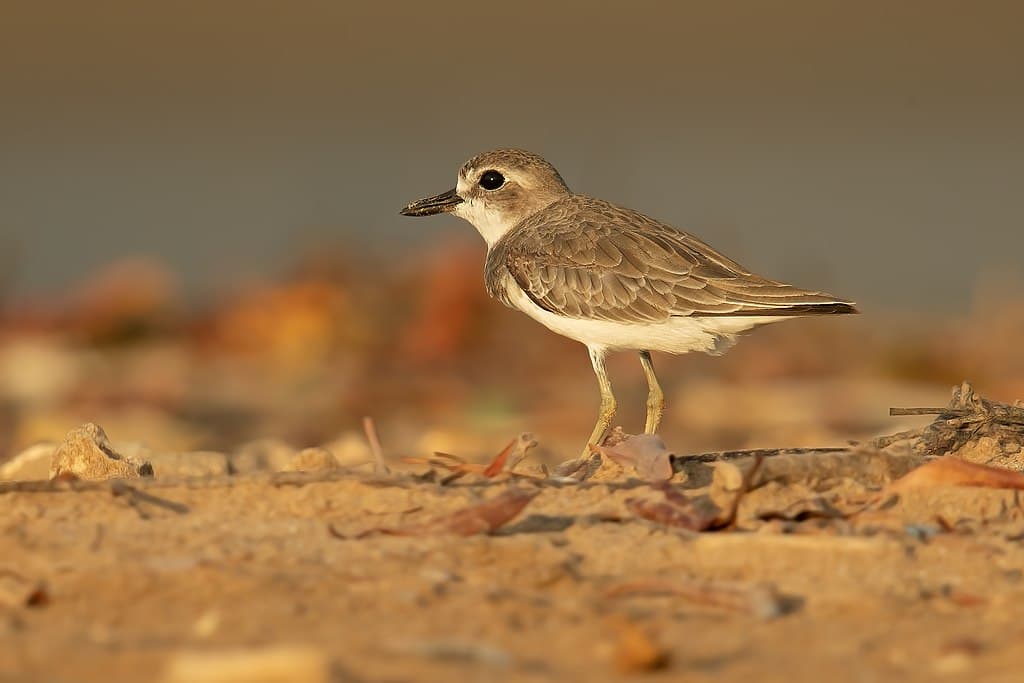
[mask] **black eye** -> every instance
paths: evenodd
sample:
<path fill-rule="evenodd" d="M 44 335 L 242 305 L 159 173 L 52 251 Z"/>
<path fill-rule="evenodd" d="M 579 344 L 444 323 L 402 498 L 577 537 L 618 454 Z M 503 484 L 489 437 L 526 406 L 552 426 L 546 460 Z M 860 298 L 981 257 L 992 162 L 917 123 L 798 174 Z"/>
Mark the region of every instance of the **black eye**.
<path fill-rule="evenodd" d="M 485 190 L 495 190 L 500 188 L 505 183 L 505 179 L 502 174 L 494 170 L 487 170 L 481 177 L 479 183 Z"/>

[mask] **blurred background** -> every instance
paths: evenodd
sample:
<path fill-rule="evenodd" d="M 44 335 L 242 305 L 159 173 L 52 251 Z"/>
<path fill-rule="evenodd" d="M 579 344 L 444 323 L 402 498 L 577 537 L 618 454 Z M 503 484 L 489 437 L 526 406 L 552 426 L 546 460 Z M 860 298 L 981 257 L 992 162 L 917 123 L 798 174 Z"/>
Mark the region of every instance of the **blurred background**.
<path fill-rule="evenodd" d="M 89 419 L 102 423 L 113 439 L 167 450 L 228 449 L 260 436 L 361 454 L 360 417 L 374 415 L 389 454 L 451 453 L 488 458 L 518 431 L 531 430 L 552 450 L 574 456 L 596 417 L 597 395 L 585 350 L 486 298 L 481 281 L 484 245 L 471 226 L 451 217 L 411 220 L 396 213 L 408 200 L 449 189 L 463 160 L 490 147 L 523 146 L 552 160 L 574 190 L 625 204 L 688 230 L 760 273 L 857 300 L 865 314 L 855 318 L 793 322 L 756 332 L 725 357 L 656 358 L 670 401 L 664 436 L 677 452 L 749 446 L 830 445 L 901 427 L 886 415 L 890 405 L 943 405 L 951 385 L 967 377 L 986 395 L 1006 400 L 1024 396 L 1024 108 L 1022 6 L 1009 1 L 702 3 L 271 2 L 64 2 L 5 3 L 0 31 L 0 459 Z M 610 366 L 627 432 L 641 429 L 645 386 L 635 356 L 621 353 Z"/>

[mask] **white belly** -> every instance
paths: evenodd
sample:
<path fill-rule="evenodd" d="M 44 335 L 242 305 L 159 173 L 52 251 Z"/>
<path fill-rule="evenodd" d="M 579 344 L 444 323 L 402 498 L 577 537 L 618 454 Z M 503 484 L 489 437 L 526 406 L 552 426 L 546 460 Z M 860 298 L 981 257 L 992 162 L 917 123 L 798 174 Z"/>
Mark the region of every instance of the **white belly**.
<path fill-rule="evenodd" d="M 679 354 L 694 351 L 716 354 L 724 353 L 735 341 L 738 334 L 759 325 L 786 319 L 785 317 L 736 316 L 696 317 L 674 317 L 660 323 L 634 324 L 562 317 L 539 307 L 515 283 L 510 283 L 509 298 L 514 306 L 558 334 L 578 341 L 588 346 L 608 350 L 627 349 L 657 351 Z"/>

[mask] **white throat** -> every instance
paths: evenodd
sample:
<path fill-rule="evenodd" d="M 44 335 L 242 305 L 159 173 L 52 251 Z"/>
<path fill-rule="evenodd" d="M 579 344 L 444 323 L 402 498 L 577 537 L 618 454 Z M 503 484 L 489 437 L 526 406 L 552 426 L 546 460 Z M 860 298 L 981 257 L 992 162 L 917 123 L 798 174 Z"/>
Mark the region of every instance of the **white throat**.
<path fill-rule="evenodd" d="M 514 217 L 499 211 L 487 210 L 479 201 L 467 200 L 457 206 L 452 213 L 472 224 L 484 239 L 490 249 L 510 230 L 514 227 L 517 221 Z"/>

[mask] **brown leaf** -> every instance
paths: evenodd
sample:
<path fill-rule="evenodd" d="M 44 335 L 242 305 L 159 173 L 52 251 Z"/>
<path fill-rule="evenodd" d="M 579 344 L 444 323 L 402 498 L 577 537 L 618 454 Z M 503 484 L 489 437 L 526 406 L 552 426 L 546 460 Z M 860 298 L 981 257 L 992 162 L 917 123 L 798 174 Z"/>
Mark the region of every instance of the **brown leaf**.
<path fill-rule="evenodd" d="M 455 512 L 449 516 L 441 518 L 430 523 L 431 527 L 440 532 L 449 532 L 465 536 L 494 531 L 513 519 L 538 495 L 538 491 L 511 490 L 504 493 L 490 500 L 479 503 Z"/>
<path fill-rule="evenodd" d="M 639 476 L 645 480 L 654 482 L 667 481 L 674 475 L 669 452 L 660 436 L 652 434 L 626 436 L 622 441 L 613 445 L 591 446 L 592 450 L 623 466 L 632 466 Z"/>
<path fill-rule="evenodd" d="M 888 495 L 914 489 L 941 486 L 958 486 L 1012 489 L 1024 489 L 1024 474 L 1001 468 L 967 462 L 952 456 L 944 456 L 928 463 L 912 471 L 891 484 L 884 493 Z"/>
<path fill-rule="evenodd" d="M 539 491 L 509 490 L 491 499 L 467 507 L 450 514 L 421 523 L 398 528 L 378 528 L 365 531 L 354 537 L 361 538 L 376 534 L 400 536 L 419 536 L 445 534 L 468 536 L 493 532 L 514 518 L 538 495 Z M 339 535 L 336 530 L 330 529 L 333 535 Z"/>
<path fill-rule="evenodd" d="M 756 455 L 752 466 L 743 474 L 740 487 L 728 509 L 724 511 L 702 511 L 687 497 L 669 484 L 663 483 L 658 488 L 665 497 L 665 502 L 654 502 L 637 498 L 630 498 L 625 501 L 626 507 L 634 514 L 648 520 L 675 527 L 695 531 L 715 530 L 727 528 L 734 524 L 739 504 L 743 497 L 747 492 L 763 461 L 763 455 Z"/>
<path fill-rule="evenodd" d="M 507 460 L 517 443 L 517 439 L 513 439 L 494 459 L 483 471 L 483 476 L 490 478 L 495 477 L 503 471 Z"/>
<path fill-rule="evenodd" d="M 537 445 L 530 433 L 523 433 L 507 445 L 489 464 L 469 463 L 457 456 L 440 452 L 434 452 L 433 457 L 427 458 L 412 456 L 407 456 L 400 458 L 404 463 L 426 465 L 442 468 L 451 471 L 454 475 L 446 478 L 442 483 L 448 483 L 468 474 L 474 474 L 490 478 L 496 477 L 504 472 L 514 477 L 533 479 L 538 479 L 536 475 L 513 472 L 512 470 L 526 455 L 529 450 Z"/>
<path fill-rule="evenodd" d="M 713 514 L 699 512 L 687 499 L 687 506 L 666 502 L 655 502 L 637 498 L 629 498 L 625 500 L 625 505 L 630 512 L 644 519 L 669 526 L 695 531 L 702 531 L 710 527 L 717 517 L 717 513 Z"/>

